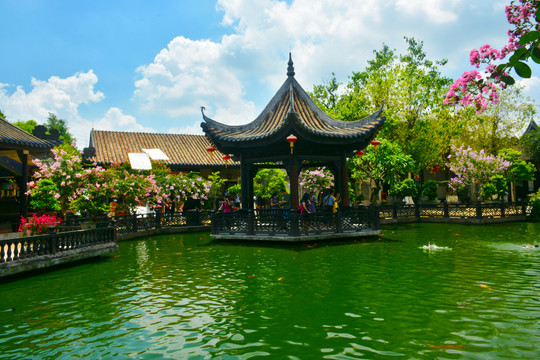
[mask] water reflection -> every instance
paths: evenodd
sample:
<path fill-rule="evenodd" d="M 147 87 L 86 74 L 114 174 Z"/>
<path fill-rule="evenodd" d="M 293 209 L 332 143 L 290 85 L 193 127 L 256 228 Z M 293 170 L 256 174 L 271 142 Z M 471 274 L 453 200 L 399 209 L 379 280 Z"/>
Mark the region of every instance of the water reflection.
<path fill-rule="evenodd" d="M 521 248 L 524 242 L 535 242 L 540 234 L 540 225 L 527 223 L 498 226 L 453 226 L 429 224 L 386 227 L 382 238 L 311 244 L 245 244 L 214 242 L 205 234 L 160 236 L 120 244 L 120 254 L 78 266 L 0 285 L 0 358 L 51 358 L 72 356 L 95 358 L 249 358 L 256 357 L 312 359 L 466 357 L 533 358 L 539 353 L 537 320 L 540 316 L 539 251 Z M 445 252 L 424 252 L 421 247 L 430 241 L 453 249 Z"/>

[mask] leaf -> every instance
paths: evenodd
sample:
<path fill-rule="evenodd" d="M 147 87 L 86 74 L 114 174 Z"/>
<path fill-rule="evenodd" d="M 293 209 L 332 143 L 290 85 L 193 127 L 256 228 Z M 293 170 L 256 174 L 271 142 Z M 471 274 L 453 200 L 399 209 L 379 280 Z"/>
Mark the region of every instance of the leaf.
<path fill-rule="evenodd" d="M 537 10 L 535 14 L 535 18 L 536 22 L 540 22 L 540 8 L 538 9 Z"/>
<path fill-rule="evenodd" d="M 532 74 L 532 70 L 530 68 L 526 63 L 522 62 L 517 62 L 514 66 L 514 68 L 516 72 L 520 77 L 525 78 L 530 78 Z"/>
<path fill-rule="evenodd" d="M 515 84 L 515 79 L 513 77 L 505 75 L 501 75 L 500 78 L 504 83 L 508 85 L 512 85 Z"/>
<path fill-rule="evenodd" d="M 511 57 L 510 56 L 509 62 L 513 65 L 520 60 L 521 60 L 522 56 L 528 51 L 526 48 L 520 48 L 518 49 L 517 49 Z"/>
<path fill-rule="evenodd" d="M 519 41 L 520 46 L 521 45 L 524 45 L 532 41 L 534 41 L 540 39 L 540 32 L 538 31 L 531 31 L 531 32 L 524 34 Z"/>
<path fill-rule="evenodd" d="M 535 62 L 540 64 L 540 50 L 539 48 L 535 46 L 532 51 L 531 57 L 533 60 Z"/>

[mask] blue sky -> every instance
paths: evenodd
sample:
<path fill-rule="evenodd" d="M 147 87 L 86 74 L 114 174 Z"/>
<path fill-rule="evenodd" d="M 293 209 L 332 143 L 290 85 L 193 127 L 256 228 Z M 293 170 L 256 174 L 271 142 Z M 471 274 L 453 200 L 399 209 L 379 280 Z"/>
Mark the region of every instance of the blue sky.
<path fill-rule="evenodd" d="M 405 50 L 404 35 L 422 41 L 428 57 L 433 60 L 448 58 L 448 64 L 440 70 L 446 75 L 456 79 L 464 71 L 473 69 L 468 63 L 470 49 L 487 44 L 500 49 L 507 41 L 504 7 L 508 1 L 490 0 L 257 0 L 184 0 L 168 1 L 116 0 L 112 1 L 0 0 L 2 23 L 0 70 L 0 108 L 10 121 L 33 119 L 42 124 L 50 111 L 67 121 L 81 148 L 88 144 L 90 129 L 127 131 L 200 133 L 200 106 L 206 106 L 208 115 L 219 121 L 232 124 L 246 123 L 254 119 L 285 80 L 288 52 L 292 51 L 297 79 L 307 91 L 314 85 L 329 80 L 333 71 L 342 83 L 352 71 L 361 71 L 373 54 L 384 43 L 401 52 Z M 529 96 L 540 104 L 539 78 L 526 82 Z M 532 73 L 540 74 L 535 66 Z"/>

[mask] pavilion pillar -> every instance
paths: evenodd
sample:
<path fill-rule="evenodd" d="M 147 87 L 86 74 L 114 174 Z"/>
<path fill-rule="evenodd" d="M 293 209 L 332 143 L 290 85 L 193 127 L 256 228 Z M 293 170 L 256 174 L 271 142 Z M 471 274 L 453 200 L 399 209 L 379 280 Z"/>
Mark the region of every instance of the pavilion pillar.
<path fill-rule="evenodd" d="M 253 199 L 253 177 L 251 173 L 252 168 L 252 164 L 245 161 L 243 155 L 241 157 L 240 171 L 241 173 L 241 201 L 243 209 L 250 209 L 254 208 Z"/>
<path fill-rule="evenodd" d="M 290 189 L 291 209 L 299 209 L 299 196 L 298 192 L 299 188 L 298 182 L 299 170 L 298 160 L 294 157 L 288 162 L 287 171 L 289 173 L 290 185 Z"/>
<path fill-rule="evenodd" d="M 343 154 L 340 159 L 340 167 L 339 171 L 341 171 L 341 192 L 342 202 L 341 206 L 345 207 L 349 207 L 350 203 L 348 184 L 349 180 L 348 175 L 348 170 L 346 157 Z"/>
<path fill-rule="evenodd" d="M 28 176 L 28 150 L 20 150 L 17 152 L 20 160 L 22 164 L 22 174 L 21 179 L 19 184 L 19 190 L 20 216 L 28 217 L 28 207 L 27 200 L 28 198 L 26 194 L 27 190 Z"/>

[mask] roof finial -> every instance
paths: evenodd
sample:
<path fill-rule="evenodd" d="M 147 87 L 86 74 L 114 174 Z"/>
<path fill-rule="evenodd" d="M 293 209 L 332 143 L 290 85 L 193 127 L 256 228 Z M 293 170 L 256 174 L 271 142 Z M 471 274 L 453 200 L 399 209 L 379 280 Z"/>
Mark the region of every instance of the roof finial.
<path fill-rule="evenodd" d="M 295 74 L 294 69 L 292 58 L 292 56 L 290 52 L 289 53 L 289 58 L 287 72 L 287 76 L 292 77 L 294 77 Z"/>

